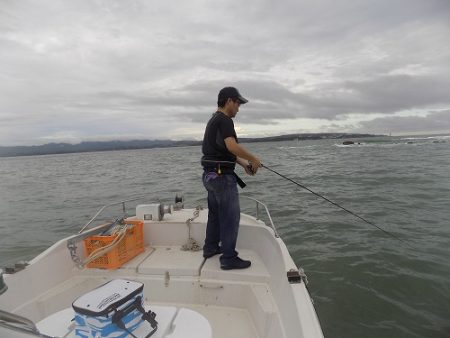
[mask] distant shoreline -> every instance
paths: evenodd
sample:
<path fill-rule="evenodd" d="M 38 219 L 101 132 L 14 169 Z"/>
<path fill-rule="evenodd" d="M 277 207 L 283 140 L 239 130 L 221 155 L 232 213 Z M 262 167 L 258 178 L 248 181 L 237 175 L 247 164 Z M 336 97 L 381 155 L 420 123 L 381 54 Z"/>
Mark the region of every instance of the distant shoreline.
<path fill-rule="evenodd" d="M 77 144 L 63 143 L 52 143 L 36 146 L 14 146 L 4 147 L 0 146 L 0 157 L 11 157 L 26 156 L 45 155 L 107 151 L 161 148 L 191 146 L 196 146 L 201 145 L 202 141 L 186 140 L 179 141 L 169 140 L 133 140 L 129 141 L 110 141 L 88 142 L 82 142 Z M 375 137 L 386 136 L 384 135 L 361 134 L 347 133 L 300 133 L 298 134 L 293 134 L 255 138 L 239 138 L 240 143 L 267 142 L 297 140 L 301 141 L 308 140 L 333 139 L 347 139 L 356 138 Z"/>

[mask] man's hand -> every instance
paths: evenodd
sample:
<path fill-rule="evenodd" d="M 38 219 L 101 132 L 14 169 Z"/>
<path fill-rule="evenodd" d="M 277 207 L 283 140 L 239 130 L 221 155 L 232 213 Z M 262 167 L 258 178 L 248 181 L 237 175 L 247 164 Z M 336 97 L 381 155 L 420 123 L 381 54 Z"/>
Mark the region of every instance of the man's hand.
<path fill-rule="evenodd" d="M 250 169 L 252 172 L 254 176 L 262 165 L 261 164 L 261 161 L 259 159 L 255 157 L 256 158 L 252 161 L 249 161 Z"/>
<path fill-rule="evenodd" d="M 253 164 L 252 166 L 252 162 L 239 157 L 237 157 L 237 163 L 243 167 L 246 173 L 247 174 L 253 176 L 254 176 L 258 167 L 257 166 L 255 171 L 254 166 Z M 259 159 L 256 158 L 256 157 L 252 157 L 256 160 L 258 160 L 254 163 L 259 163 L 260 165 Z"/>

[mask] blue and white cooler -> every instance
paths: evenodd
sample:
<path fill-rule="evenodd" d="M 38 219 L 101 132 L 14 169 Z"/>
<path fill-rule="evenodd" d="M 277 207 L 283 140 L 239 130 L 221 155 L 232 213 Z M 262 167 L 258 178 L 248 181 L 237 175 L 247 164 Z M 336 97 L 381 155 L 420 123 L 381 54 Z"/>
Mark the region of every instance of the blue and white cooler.
<path fill-rule="evenodd" d="M 88 338 L 97 338 L 101 337 L 112 338 L 136 337 L 133 333 L 138 327 L 146 321 L 150 323 L 152 330 L 146 337 L 150 337 L 157 329 L 157 322 L 155 319 L 156 314 L 150 311 L 145 312 L 143 301 L 143 284 L 139 282 L 121 279 L 115 279 L 89 292 L 75 300 L 72 305 L 75 312 L 75 322 L 76 324 L 75 333 L 77 337 Z"/>

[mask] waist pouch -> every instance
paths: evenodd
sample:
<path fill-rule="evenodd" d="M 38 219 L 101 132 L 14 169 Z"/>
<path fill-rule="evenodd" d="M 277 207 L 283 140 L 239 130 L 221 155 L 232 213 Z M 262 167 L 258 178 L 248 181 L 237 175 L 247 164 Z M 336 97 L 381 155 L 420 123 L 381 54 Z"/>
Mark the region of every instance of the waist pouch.
<path fill-rule="evenodd" d="M 146 321 L 150 323 L 152 330 L 146 337 L 150 337 L 157 329 L 156 313 L 150 311 L 146 312 L 143 306 L 143 284 L 138 282 L 121 279 L 115 279 L 99 287 L 80 297 L 73 302 L 72 306 L 75 312 L 75 321 L 76 325 L 75 330 L 76 337 L 91 338 L 103 337 L 114 338 L 136 337 L 131 333 Z"/>

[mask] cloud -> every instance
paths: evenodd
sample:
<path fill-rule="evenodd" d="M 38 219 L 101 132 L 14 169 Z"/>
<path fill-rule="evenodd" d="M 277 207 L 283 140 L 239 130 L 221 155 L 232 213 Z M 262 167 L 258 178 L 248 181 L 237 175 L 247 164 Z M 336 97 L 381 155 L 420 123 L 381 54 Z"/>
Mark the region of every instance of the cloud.
<path fill-rule="evenodd" d="M 379 121 L 394 121 L 410 117 L 409 129 L 417 130 L 416 122 L 435 130 L 431 121 L 435 115 L 428 112 L 449 110 L 450 81 L 446 75 L 450 72 L 450 48 L 448 44 L 450 13 L 450 2 L 438 0 L 365 1 L 349 0 L 337 2 L 331 0 L 297 1 L 252 0 L 243 2 L 194 0 L 187 2 L 178 0 L 156 3 L 139 0 L 129 1 L 87 1 L 4 1 L 0 14 L 0 145 L 39 143 L 46 139 L 62 139 L 64 134 L 83 139 L 114 135 L 120 139 L 135 133 L 148 137 L 201 137 L 207 119 L 215 109 L 217 94 L 222 86 L 235 85 L 251 102 L 242 107 L 236 121 L 243 129 L 256 133 L 283 133 L 286 127 L 314 132 L 343 127 L 376 129 Z M 398 129 L 408 133 L 404 126 L 397 125 Z"/>
<path fill-rule="evenodd" d="M 377 118 L 373 120 L 364 122 L 361 123 L 360 130 L 373 130 L 378 133 L 387 134 L 393 130 L 397 133 L 401 134 L 412 133 L 437 133 L 448 132 L 450 129 L 450 110 L 446 110 L 442 111 L 434 111 L 430 112 L 424 116 L 395 116 L 383 118 Z"/>

